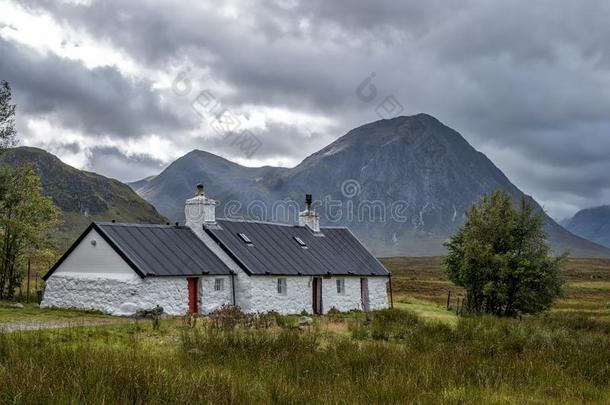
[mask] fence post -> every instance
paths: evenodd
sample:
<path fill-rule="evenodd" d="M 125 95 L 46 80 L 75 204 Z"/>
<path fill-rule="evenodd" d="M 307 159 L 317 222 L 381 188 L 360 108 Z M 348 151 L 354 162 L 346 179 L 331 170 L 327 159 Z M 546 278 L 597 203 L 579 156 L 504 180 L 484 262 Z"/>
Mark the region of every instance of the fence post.
<path fill-rule="evenodd" d="M 451 294 L 451 290 L 448 290 L 447 303 L 447 310 L 450 310 L 450 304 Z"/>

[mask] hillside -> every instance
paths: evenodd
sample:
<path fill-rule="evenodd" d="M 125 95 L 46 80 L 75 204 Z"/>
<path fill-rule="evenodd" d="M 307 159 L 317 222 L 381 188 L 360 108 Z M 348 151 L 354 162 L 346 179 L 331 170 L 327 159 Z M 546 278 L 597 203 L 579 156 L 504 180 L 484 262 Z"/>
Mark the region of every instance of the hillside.
<path fill-rule="evenodd" d="M 55 239 L 59 242 L 59 248 L 64 249 L 82 232 L 91 221 L 114 220 L 121 222 L 162 223 L 167 220 L 150 204 L 137 195 L 130 187 L 120 181 L 108 178 L 95 173 L 79 170 L 64 163 L 55 156 L 41 149 L 29 147 L 18 147 L 5 152 L 0 161 L 15 166 L 21 163 L 31 163 L 35 165 L 40 176 L 44 194 L 51 197 L 56 206 L 61 210 L 63 223 L 54 235 Z"/>
<path fill-rule="evenodd" d="M 409 255 L 436 255 L 444 253 L 442 243 L 463 223 L 465 210 L 482 195 L 503 188 L 516 199 L 525 197 L 541 209 L 531 197 L 525 195 L 483 154 L 474 149 L 459 133 L 426 114 L 419 115 L 377 121 L 358 127 L 290 169 L 269 167 L 255 168 L 244 167 L 206 152 L 194 151 L 177 160 L 158 176 L 139 184 L 136 191 L 172 220 L 183 221 L 183 203 L 193 192 L 194 183 L 204 182 L 210 196 L 220 201 L 217 216 L 240 216 L 287 222 L 296 222 L 296 205 L 301 206 L 305 192 L 314 194 L 323 225 L 347 225 L 376 254 L 382 256 Z M 546 216 L 546 227 L 551 244 L 556 252 L 568 250 L 575 256 L 610 257 L 610 250 L 569 233 L 550 218 Z"/>
<path fill-rule="evenodd" d="M 562 221 L 562 225 L 571 232 L 582 237 L 610 248 L 610 206 L 606 205 L 592 208 L 584 209 L 576 213 L 572 218 Z"/>

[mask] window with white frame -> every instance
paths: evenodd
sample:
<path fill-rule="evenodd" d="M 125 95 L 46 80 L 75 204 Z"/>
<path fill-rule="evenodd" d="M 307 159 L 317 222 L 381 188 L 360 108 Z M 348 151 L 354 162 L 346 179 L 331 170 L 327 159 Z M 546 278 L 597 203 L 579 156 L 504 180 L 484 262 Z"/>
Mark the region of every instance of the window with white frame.
<path fill-rule="evenodd" d="M 282 295 L 286 295 L 287 293 L 287 279 L 285 278 L 278 278 L 277 281 L 277 288 L 278 294 Z"/>
<path fill-rule="evenodd" d="M 344 295 L 345 293 L 345 280 L 343 279 L 337 279 L 336 282 L 337 293 L 340 295 Z"/>
<path fill-rule="evenodd" d="M 217 291 L 223 291 L 224 289 L 224 281 L 226 281 L 222 278 L 216 278 L 215 281 L 214 286 L 214 290 Z"/>

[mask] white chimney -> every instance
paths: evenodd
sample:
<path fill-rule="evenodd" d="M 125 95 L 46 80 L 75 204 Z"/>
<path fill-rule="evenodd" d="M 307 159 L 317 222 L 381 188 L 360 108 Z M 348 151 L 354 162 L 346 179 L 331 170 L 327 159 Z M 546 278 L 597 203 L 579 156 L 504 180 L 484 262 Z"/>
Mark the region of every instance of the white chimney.
<path fill-rule="evenodd" d="M 319 216 L 315 212 L 312 207 L 312 194 L 306 194 L 306 199 L 305 203 L 307 208 L 299 214 L 299 226 L 308 226 L 312 231 L 316 232 L 320 232 L 319 220 Z"/>
<path fill-rule="evenodd" d="M 186 200 L 185 207 L 185 212 L 186 224 L 198 234 L 202 231 L 204 225 L 215 224 L 215 207 L 218 202 L 204 196 L 204 187 L 202 184 L 198 184 L 196 194 L 193 198 Z"/>

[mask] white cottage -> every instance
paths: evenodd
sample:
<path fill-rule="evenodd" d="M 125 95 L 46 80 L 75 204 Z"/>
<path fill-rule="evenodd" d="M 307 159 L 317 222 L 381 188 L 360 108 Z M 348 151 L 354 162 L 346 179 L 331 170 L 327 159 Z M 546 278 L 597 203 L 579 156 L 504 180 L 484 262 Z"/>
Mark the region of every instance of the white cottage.
<path fill-rule="evenodd" d="M 186 226 L 109 223 L 92 223 L 45 276 L 46 284 L 41 307 L 93 309 L 116 315 L 131 315 L 139 309 L 150 309 L 159 304 L 170 315 L 180 315 L 189 312 L 206 314 L 225 304 L 237 305 L 247 312 L 275 311 L 285 314 L 304 312 L 322 314 L 334 308 L 340 311 L 381 309 L 388 307 L 388 283 L 390 274 L 346 227 L 320 227 L 318 216 L 311 207 L 311 195 L 306 196 L 306 209 L 299 214 L 299 226 L 273 223 L 215 218 L 216 201 L 205 197 L 203 187 L 199 184 L 196 196 L 185 202 Z"/>

